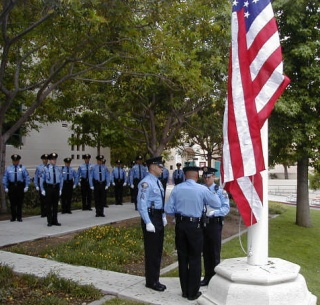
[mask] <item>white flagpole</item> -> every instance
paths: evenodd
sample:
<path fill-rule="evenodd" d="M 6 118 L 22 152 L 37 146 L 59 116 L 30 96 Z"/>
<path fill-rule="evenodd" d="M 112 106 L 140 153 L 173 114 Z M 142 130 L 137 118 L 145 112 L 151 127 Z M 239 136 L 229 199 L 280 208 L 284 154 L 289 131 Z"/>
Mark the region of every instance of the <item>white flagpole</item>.
<path fill-rule="evenodd" d="M 257 223 L 253 225 L 248 228 L 247 255 L 247 263 L 251 265 L 256 265 L 260 266 L 268 264 L 268 205 L 268 122 L 267 120 L 261 130 L 261 135 L 263 150 L 265 165 L 266 170 L 261 173 L 263 182 L 263 206 L 261 218 Z"/>

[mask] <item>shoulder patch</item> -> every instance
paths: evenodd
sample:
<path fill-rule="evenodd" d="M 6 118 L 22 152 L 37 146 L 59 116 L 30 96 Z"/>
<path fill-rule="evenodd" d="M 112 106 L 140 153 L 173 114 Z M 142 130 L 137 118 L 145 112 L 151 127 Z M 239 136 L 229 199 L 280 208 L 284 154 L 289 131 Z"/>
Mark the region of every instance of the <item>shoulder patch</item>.
<path fill-rule="evenodd" d="M 143 182 L 141 185 L 142 189 L 145 189 L 149 187 L 149 184 L 147 182 Z"/>

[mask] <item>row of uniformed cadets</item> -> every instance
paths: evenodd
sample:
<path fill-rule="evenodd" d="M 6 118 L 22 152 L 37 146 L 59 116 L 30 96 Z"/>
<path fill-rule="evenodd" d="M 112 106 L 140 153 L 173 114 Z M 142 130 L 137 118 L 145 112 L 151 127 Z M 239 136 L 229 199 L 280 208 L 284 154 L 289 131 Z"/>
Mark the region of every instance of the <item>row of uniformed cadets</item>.
<path fill-rule="evenodd" d="M 164 189 L 159 180 L 164 167 L 161 156 L 147 160 L 148 174 L 138 185 L 138 208 L 141 218 L 141 224 L 144 238 L 146 287 L 160 292 L 165 291 L 167 287 L 159 282 L 161 260 L 163 248 L 164 234 L 164 228 L 167 224 L 166 213 L 175 218 L 176 247 L 178 255 L 178 267 L 182 297 L 192 300 L 196 299 L 202 294 L 199 290 L 200 286 L 207 285 L 214 274 L 214 268 L 220 263 L 221 235 L 223 223 L 223 217 L 230 211 L 229 200 L 226 192 L 214 183 L 215 168 L 203 168 L 205 186 L 198 183 L 200 168 L 192 166 L 183 168 L 185 180 L 175 186 L 170 195 L 169 200 L 165 203 Z M 204 255 L 205 277 L 201 282 L 201 255 L 202 251 Z"/>

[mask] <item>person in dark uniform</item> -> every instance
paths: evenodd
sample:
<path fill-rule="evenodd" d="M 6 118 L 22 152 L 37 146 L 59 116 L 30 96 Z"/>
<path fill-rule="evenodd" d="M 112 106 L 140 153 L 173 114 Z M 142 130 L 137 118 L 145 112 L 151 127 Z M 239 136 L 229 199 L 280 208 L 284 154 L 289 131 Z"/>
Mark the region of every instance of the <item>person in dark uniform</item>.
<path fill-rule="evenodd" d="M 104 207 L 109 208 L 109 205 L 107 203 L 108 187 L 106 190 L 105 188 L 105 198 Z M 106 159 L 103 159 L 102 164 L 106 166 Z M 110 183 L 111 181 L 111 176 L 110 178 Z"/>
<path fill-rule="evenodd" d="M 185 179 L 184 171 L 182 170 L 181 169 L 181 163 L 178 163 L 176 164 L 177 168 L 178 169 L 174 170 L 173 175 L 173 181 L 175 185 L 177 185 L 184 181 Z"/>
<path fill-rule="evenodd" d="M 103 155 L 99 155 L 96 157 L 97 163 L 92 170 L 92 174 L 89 179 L 90 187 L 94 192 L 94 196 L 96 213 L 96 217 L 105 217 L 104 212 L 104 207 L 105 201 L 106 191 L 110 185 L 110 175 L 108 170 L 104 164 L 103 163 L 104 156 Z"/>
<path fill-rule="evenodd" d="M 135 206 L 135 210 L 137 210 L 137 204 L 138 186 L 139 182 L 145 177 L 147 172 L 146 168 L 142 163 L 142 156 L 140 155 L 136 157 L 136 163 L 132 168 L 130 172 L 130 180 L 132 184 L 130 186 L 133 190 L 133 198 Z"/>
<path fill-rule="evenodd" d="M 41 194 L 40 183 L 40 178 L 43 172 L 44 168 L 48 163 L 48 154 L 44 154 L 41 156 L 42 164 L 38 165 L 36 168 L 34 179 L 34 184 L 36 189 L 39 193 L 41 217 L 46 217 L 46 212 L 45 197 Z"/>
<path fill-rule="evenodd" d="M 82 205 L 82 210 L 92 210 L 91 206 L 92 196 L 92 192 L 90 188 L 89 180 L 92 170 L 92 166 L 90 163 L 91 154 L 84 154 L 83 157 L 84 163 L 79 166 L 77 175 L 78 177 L 79 186 L 81 187 Z"/>
<path fill-rule="evenodd" d="M 164 228 L 167 223 L 167 220 L 164 211 L 164 191 L 161 183 L 158 178 L 161 174 L 163 168 L 162 157 L 157 157 L 146 160 L 149 172 L 141 181 L 138 185 L 138 210 L 140 214 L 144 241 L 145 261 L 145 269 L 146 287 L 150 288 L 157 291 L 164 291 L 167 287 L 159 282 L 161 260 L 163 248 L 164 234 Z"/>
<path fill-rule="evenodd" d="M 111 174 L 111 180 L 112 184 L 114 187 L 115 199 L 116 205 L 122 205 L 123 203 L 123 187 L 126 186 L 126 173 L 124 169 L 121 166 L 122 163 L 121 160 L 117 160 L 116 165 L 113 170 Z"/>
<path fill-rule="evenodd" d="M 71 209 L 71 205 L 73 193 L 73 189 L 75 189 L 77 184 L 77 172 L 70 166 L 71 164 L 72 159 L 70 158 L 65 158 L 64 160 L 65 164 L 62 168 L 63 185 L 61 197 L 61 202 L 62 214 L 69 213 L 67 214 L 72 214 Z"/>
<path fill-rule="evenodd" d="M 56 166 L 56 161 L 59 155 L 55 153 L 51 153 L 48 157 L 50 163 L 45 167 L 40 179 L 40 184 L 42 195 L 45 196 L 46 203 L 47 219 L 47 224 L 50 228 L 53 225 L 58 226 L 62 226 L 58 221 L 58 206 L 59 198 L 61 195 L 63 186 L 62 169 L 60 166 Z"/>
<path fill-rule="evenodd" d="M 169 178 L 169 171 L 165 166 L 165 160 L 163 160 L 163 171 L 159 178 L 159 179 L 161 182 L 162 183 L 165 194 L 166 194 L 166 189 Z"/>
<path fill-rule="evenodd" d="M 28 172 L 24 166 L 19 164 L 22 156 L 15 154 L 11 156 L 12 164 L 6 168 L 3 178 L 3 184 L 5 192 L 8 193 L 10 203 L 11 215 L 11 222 L 15 221 L 22 222 L 22 209 L 24 197 L 24 193 L 27 192 L 30 184 L 30 177 Z"/>
<path fill-rule="evenodd" d="M 202 294 L 199 290 L 201 277 L 201 255 L 203 247 L 203 230 L 201 221 L 205 205 L 208 205 L 215 209 L 219 209 L 221 205 L 218 195 L 212 192 L 205 186 L 197 183 L 199 176 L 199 167 L 184 167 L 186 181 L 175 186 L 171 193 L 168 201 L 165 206 L 165 212 L 170 215 L 174 215 L 176 224 L 175 230 L 176 238 L 176 247 L 178 255 L 179 275 L 182 292 L 182 296 L 191 300 L 197 299 Z"/>
<path fill-rule="evenodd" d="M 221 188 L 214 182 L 216 169 L 211 167 L 203 167 L 203 174 L 204 182 L 211 192 L 215 192 L 219 197 L 221 204 L 220 209 L 216 210 L 206 207 L 205 211 L 206 215 L 203 232 L 204 234 L 203 252 L 204 266 L 205 273 L 204 274 L 204 278 L 199 285 L 204 286 L 208 285 L 211 279 L 215 275 L 214 269 L 220 262 L 220 261 L 222 230 L 224 222 L 224 217 L 228 214 L 230 210 L 229 199 L 227 192 Z"/>

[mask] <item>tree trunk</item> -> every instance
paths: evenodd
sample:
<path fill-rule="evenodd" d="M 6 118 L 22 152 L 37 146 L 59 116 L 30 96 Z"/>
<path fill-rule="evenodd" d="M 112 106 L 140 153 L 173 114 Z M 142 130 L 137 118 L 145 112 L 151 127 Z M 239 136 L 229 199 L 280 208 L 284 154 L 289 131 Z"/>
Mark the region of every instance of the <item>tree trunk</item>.
<path fill-rule="evenodd" d="M 284 177 L 286 180 L 289 179 L 288 172 L 288 166 L 287 165 L 283 165 L 284 167 Z"/>
<path fill-rule="evenodd" d="M 5 172 L 5 168 L 6 150 L 6 145 L 2 138 L 0 140 L 0 199 L 1 203 L 0 209 L 0 213 L 5 213 L 7 210 L 6 198 L 2 182 L 4 173 Z"/>
<path fill-rule="evenodd" d="M 309 162 L 308 155 L 299 159 L 297 165 L 297 200 L 296 221 L 296 225 L 304 227 L 310 227 L 312 226 L 310 214 L 309 198 L 308 177 L 308 168 Z"/>

